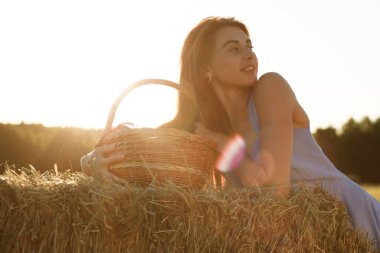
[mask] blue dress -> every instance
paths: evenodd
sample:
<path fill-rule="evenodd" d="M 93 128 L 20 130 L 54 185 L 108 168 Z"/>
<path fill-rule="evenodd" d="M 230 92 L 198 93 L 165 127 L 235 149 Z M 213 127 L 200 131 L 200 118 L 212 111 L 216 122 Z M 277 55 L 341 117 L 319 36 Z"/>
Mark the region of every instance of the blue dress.
<path fill-rule="evenodd" d="M 294 128 L 293 141 L 293 148 L 291 166 L 291 184 L 294 188 L 301 182 L 308 185 L 319 185 L 328 192 L 345 203 L 350 217 L 356 228 L 360 228 L 369 234 L 371 238 L 375 239 L 377 248 L 380 249 L 380 203 L 360 186 L 350 179 L 336 168 L 323 152 L 315 140 L 309 127 L 303 128 Z M 249 115 L 252 126 L 258 137 L 260 132 L 258 115 L 251 95 L 249 106 Z M 252 158 L 258 160 L 258 153 L 260 145 L 260 141 L 257 137 L 252 153 Z"/>

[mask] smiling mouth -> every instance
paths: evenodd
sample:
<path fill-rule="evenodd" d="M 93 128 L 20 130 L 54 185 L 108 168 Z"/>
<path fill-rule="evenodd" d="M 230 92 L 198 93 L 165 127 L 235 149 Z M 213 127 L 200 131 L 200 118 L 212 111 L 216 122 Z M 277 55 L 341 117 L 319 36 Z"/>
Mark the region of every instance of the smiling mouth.
<path fill-rule="evenodd" d="M 245 67 L 240 70 L 242 71 L 250 71 L 255 70 L 255 67 L 253 66 L 247 66 L 249 67 Z"/>

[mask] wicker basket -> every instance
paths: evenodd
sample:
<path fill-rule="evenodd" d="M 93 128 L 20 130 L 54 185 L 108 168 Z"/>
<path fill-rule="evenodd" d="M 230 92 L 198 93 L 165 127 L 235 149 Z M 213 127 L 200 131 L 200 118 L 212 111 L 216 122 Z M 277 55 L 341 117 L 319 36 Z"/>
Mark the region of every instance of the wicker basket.
<path fill-rule="evenodd" d="M 149 84 L 160 84 L 178 89 L 191 99 L 191 95 L 180 87 L 178 84 L 165 80 L 159 79 L 146 79 L 135 83 L 122 92 L 110 111 L 103 137 L 98 145 L 115 143 L 116 147 L 114 152 L 125 154 L 125 158 L 122 162 L 110 165 L 108 170 L 117 176 L 135 184 L 146 186 L 154 180 L 157 183 L 162 183 L 169 179 L 173 181 L 176 185 L 183 187 L 200 188 L 208 182 L 216 181 L 219 175 L 214 175 L 215 160 L 218 153 L 216 144 L 211 140 L 198 135 L 192 134 L 185 131 L 171 128 L 162 128 L 156 129 L 150 128 L 130 129 L 123 127 L 117 127 L 113 134 L 108 134 L 111 130 L 113 121 L 117 107 L 126 95 L 132 90 L 142 85 Z"/>

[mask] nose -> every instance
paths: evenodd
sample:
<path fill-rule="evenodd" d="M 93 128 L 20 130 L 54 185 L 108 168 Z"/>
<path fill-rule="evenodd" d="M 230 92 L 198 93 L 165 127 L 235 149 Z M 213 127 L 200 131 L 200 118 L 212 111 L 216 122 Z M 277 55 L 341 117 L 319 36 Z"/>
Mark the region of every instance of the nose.
<path fill-rule="evenodd" d="M 245 51 L 247 51 L 245 57 L 246 60 L 249 60 L 253 58 L 254 53 L 250 48 L 246 48 L 248 49 Z"/>
<path fill-rule="evenodd" d="M 257 69 L 258 61 L 257 57 L 256 55 L 254 51 L 253 51 L 249 48 L 247 48 L 247 52 L 246 50 L 244 57 L 244 61 L 253 63 L 256 67 Z"/>

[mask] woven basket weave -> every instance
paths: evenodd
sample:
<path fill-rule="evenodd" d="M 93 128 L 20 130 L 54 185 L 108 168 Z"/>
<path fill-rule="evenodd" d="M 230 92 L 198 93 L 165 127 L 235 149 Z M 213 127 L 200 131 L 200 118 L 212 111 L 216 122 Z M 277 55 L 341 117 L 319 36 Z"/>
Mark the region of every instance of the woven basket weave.
<path fill-rule="evenodd" d="M 123 127 L 118 127 L 110 134 L 115 113 L 117 108 L 120 103 L 129 92 L 139 86 L 147 84 L 159 84 L 175 88 L 187 95 L 192 101 L 191 95 L 177 84 L 163 79 L 146 79 L 135 83 L 122 92 L 118 99 L 115 102 L 109 114 L 105 131 L 101 140 L 97 145 L 109 144 L 113 143 L 117 146 L 113 152 L 124 154 L 125 158 L 119 163 L 111 164 L 108 168 L 109 171 L 119 177 L 133 183 L 146 186 L 156 179 L 156 183 L 162 183 L 169 179 L 179 186 L 196 188 L 200 188 L 205 185 L 208 181 L 213 180 L 215 161 L 218 152 L 216 144 L 211 140 L 198 135 L 189 133 L 185 131 L 171 128 L 160 128 L 156 129 L 150 128 L 130 129 Z"/>

